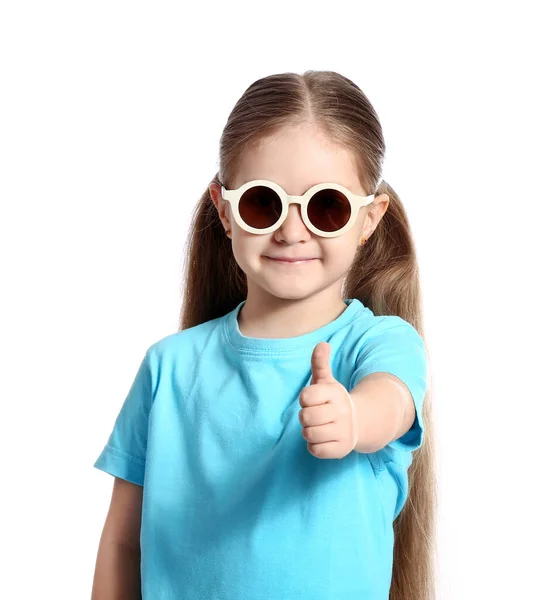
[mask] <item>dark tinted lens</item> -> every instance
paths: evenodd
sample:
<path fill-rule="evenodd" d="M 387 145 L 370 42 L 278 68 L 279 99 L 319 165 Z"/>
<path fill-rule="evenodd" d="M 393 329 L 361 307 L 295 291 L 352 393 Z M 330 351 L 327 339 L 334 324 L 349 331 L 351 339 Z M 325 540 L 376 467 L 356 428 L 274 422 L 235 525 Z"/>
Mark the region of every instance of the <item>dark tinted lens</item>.
<path fill-rule="evenodd" d="M 254 186 L 246 191 L 241 197 L 239 203 L 239 213 L 244 222 L 250 226 L 259 229 L 265 229 L 275 224 L 278 220 L 282 212 L 282 204 L 280 198 L 276 192 L 270 188 L 263 186 Z"/>
<path fill-rule="evenodd" d="M 332 189 L 326 189 L 320 191 L 313 195 L 308 205 L 308 216 L 312 224 L 317 228 L 325 232 L 333 232 L 339 230 L 349 221 L 351 213 L 351 208 L 349 200 L 342 192 Z"/>

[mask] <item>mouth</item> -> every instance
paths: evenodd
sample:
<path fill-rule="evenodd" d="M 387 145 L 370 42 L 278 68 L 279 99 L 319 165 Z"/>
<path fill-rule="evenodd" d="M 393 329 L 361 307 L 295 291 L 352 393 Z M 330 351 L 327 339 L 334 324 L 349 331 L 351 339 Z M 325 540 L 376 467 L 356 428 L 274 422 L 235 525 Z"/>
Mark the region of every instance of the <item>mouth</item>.
<path fill-rule="evenodd" d="M 311 263 L 319 259 L 315 258 L 295 259 L 290 259 L 274 258 L 267 256 L 265 258 L 274 263 L 284 265 L 302 265 Z"/>

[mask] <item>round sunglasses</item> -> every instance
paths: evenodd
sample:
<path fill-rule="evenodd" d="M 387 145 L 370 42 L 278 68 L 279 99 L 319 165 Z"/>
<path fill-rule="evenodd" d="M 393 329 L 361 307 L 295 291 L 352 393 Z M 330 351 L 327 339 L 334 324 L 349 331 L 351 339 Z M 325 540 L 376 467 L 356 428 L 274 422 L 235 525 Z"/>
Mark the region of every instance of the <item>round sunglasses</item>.
<path fill-rule="evenodd" d="M 241 228 L 248 232 L 256 234 L 266 234 L 275 231 L 287 217 L 290 203 L 300 204 L 302 218 L 309 230 L 322 237 L 333 237 L 340 236 L 353 226 L 360 208 L 371 203 L 377 193 L 366 196 L 355 195 L 343 186 L 335 183 L 321 183 L 313 186 L 301 196 L 289 196 L 279 184 L 266 180 L 252 180 L 233 190 L 228 190 L 222 185 L 222 198 L 230 203 L 234 219 Z"/>

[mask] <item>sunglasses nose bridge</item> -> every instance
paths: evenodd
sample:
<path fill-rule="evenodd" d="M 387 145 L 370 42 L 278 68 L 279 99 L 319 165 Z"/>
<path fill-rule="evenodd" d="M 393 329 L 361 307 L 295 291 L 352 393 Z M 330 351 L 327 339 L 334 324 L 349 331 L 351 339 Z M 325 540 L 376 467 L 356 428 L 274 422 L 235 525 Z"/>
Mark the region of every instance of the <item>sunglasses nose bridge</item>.
<path fill-rule="evenodd" d="M 287 195 L 287 200 L 288 204 L 295 203 L 302 205 L 303 204 L 304 198 L 301 196 Z"/>
<path fill-rule="evenodd" d="M 287 201 L 287 207 L 288 213 L 291 206 L 293 204 L 295 204 L 301 218 L 303 217 L 304 199 L 302 196 L 286 195 Z"/>
<path fill-rule="evenodd" d="M 304 226 L 304 229 L 307 229 L 307 225 L 303 214 L 303 202 L 301 196 L 291 196 L 287 195 L 287 209 L 285 217 L 279 224 L 279 228 L 285 230 L 289 227 L 292 222 L 291 213 L 291 206 L 296 204 L 295 208 L 297 221 L 300 222 L 299 229 Z"/>
<path fill-rule="evenodd" d="M 287 195 L 287 205 L 288 211 L 292 204 L 296 204 L 299 210 L 302 218 L 303 213 L 304 203 L 304 198 L 301 196 Z"/>

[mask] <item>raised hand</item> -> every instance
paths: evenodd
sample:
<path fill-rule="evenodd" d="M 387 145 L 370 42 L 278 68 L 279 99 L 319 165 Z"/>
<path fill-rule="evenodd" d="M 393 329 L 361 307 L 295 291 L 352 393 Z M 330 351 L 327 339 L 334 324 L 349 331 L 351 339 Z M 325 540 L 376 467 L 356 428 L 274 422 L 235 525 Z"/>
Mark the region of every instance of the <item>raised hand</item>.
<path fill-rule="evenodd" d="M 342 458 L 349 454 L 356 446 L 358 438 L 357 418 L 352 398 L 346 388 L 334 378 L 329 364 L 330 344 L 326 342 L 320 342 L 314 349 L 311 360 L 312 372 L 311 384 L 303 388 L 299 397 L 300 404 L 303 408 L 299 412 L 299 421 L 303 427 L 302 435 L 308 442 L 307 446 L 310 453 L 319 458 Z"/>

